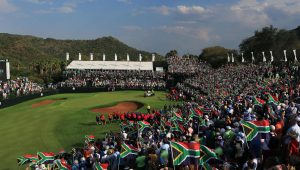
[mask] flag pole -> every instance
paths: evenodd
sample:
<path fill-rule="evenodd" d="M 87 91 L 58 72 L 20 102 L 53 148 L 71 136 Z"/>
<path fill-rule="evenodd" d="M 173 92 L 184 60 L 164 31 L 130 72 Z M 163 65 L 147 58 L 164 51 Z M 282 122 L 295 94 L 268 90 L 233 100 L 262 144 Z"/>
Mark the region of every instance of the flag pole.
<path fill-rule="evenodd" d="M 119 154 L 118 166 L 118 170 L 119 170 L 120 160 L 121 159 Z"/>
<path fill-rule="evenodd" d="M 171 150 L 172 162 L 174 170 L 175 170 L 174 160 L 172 148 L 172 142 L 170 142 L 171 148 L 170 147 Z"/>
<path fill-rule="evenodd" d="M 246 143 L 247 149 L 250 149 L 248 145 L 247 136 L 246 137 Z M 246 136 L 243 125 L 241 125 L 243 130 L 243 132 Z"/>

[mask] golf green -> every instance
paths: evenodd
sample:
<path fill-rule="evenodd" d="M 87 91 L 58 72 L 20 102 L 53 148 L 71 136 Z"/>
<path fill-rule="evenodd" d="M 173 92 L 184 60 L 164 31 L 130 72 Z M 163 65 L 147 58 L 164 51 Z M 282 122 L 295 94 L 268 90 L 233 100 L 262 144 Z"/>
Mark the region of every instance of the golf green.
<path fill-rule="evenodd" d="M 5 108 L 0 110 L 0 134 L 1 138 L 0 147 L 0 170 L 6 170 L 25 169 L 25 167 L 18 167 L 16 158 L 24 154 L 35 154 L 39 151 L 44 152 L 52 152 L 56 153 L 63 149 L 68 151 L 73 147 L 79 147 L 83 146 L 84 140 L 84 135 L 93 134 L 97 138 L 102 138 L 106 132 L 113 131 L 119 131 L 119 126 L 117 123 L 109 124 L 104 126 L 95 124 L 95 117 L 96 113 L 92 113 L 91 109 L 103 106 L 112 106 L 124 101 L 133 101 L 145 104 L 139 111 L 145 112 L 148 104 L 154 109 L 161 109 L 165 104 L 174 103 L 165 99 L 165 92 L 156 92 L 155 96 L 143 98 L 143 91 L 119 91 L 117 92 L 86 93 L 66 94 L 60 94 L 51 96 L 43 97 L 25 102 L 11 107 Z M 33 107 L 34 104 L 41 102 L 45 103 L 45 100 L 56 100 L 37 107 Z"/>

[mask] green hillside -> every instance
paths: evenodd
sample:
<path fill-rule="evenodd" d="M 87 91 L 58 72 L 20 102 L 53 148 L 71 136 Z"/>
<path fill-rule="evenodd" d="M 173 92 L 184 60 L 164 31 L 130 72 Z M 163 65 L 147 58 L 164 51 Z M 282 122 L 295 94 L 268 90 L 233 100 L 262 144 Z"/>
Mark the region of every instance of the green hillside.
<path fill-rule="evenodd" d="M 152 53 L 138 50 L 127 45 L 113 37 L 104 37 L 91 40 L 58 40 L 50 38 L 46 39 L 32 36 L 16 35 L 1 33 L 0 36 L 0 53 L 1 59 L 9 59 L 11 62 L 11 68 L 12 76 L 29 76 L 35 79 L 50 81 L 53 79 L 59 78 L 61 71 L 67 63 L 65 63 L 65 56 L 68 51 L 70 55 L 70 60 L 78 59 L 78 53 L 82 53 L 82 60 L 89 60 L 89 54 L 94 52 L 94 60 L 102 60 L 102 54 L 106 53 L 106 60 L 113 60 L 116 52 L 118 56 L 118 60 L 126 60 L 126 54 L 129 54 L 131 60 L 138 60 L 139 53 L 143 55 L 143 60 L 151 60 Z M 157 60 L 161 59 L 160 55 L 156 55 Z"/>

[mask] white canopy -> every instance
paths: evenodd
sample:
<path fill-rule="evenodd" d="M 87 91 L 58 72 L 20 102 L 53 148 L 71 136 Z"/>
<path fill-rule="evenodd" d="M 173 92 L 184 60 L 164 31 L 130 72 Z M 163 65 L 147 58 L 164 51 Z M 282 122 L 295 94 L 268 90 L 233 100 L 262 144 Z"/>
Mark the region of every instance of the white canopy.
<path fill-rule="evenodd" d="M 67 67 L 67 69 L 90 70 L 88 69 L 98 70 L 102 69 L 103 70 L 153 70 L 153 62 L 146 62 L 128 61 L 83 61 L 73 60 Z"/>

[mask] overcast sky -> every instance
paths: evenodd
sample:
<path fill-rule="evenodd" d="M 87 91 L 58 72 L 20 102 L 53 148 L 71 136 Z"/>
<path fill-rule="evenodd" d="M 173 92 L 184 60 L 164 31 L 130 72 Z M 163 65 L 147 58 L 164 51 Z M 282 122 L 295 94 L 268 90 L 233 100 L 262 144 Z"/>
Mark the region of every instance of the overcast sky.
<path fill-rule="evenodd" d="M 174 48 L 182 54 L 188 53 L 195 54 L 200 54 L 203 48 L 218 45 L 228 48 L 237 48 L 241 41 L 247 37 L 253 35 L 254 31 L 261 28 L 272 24 L 276 27 L 287 29 L 292 29 L 300 25 L 300 0 L 0 0 L 0 32 L 31 35 L 47 38 L 68 39 L 94 39 L 105 36 L 113 36 L 127 44 L 135 48 L 152 52 L 157 52 L 163 55 Z"/>

